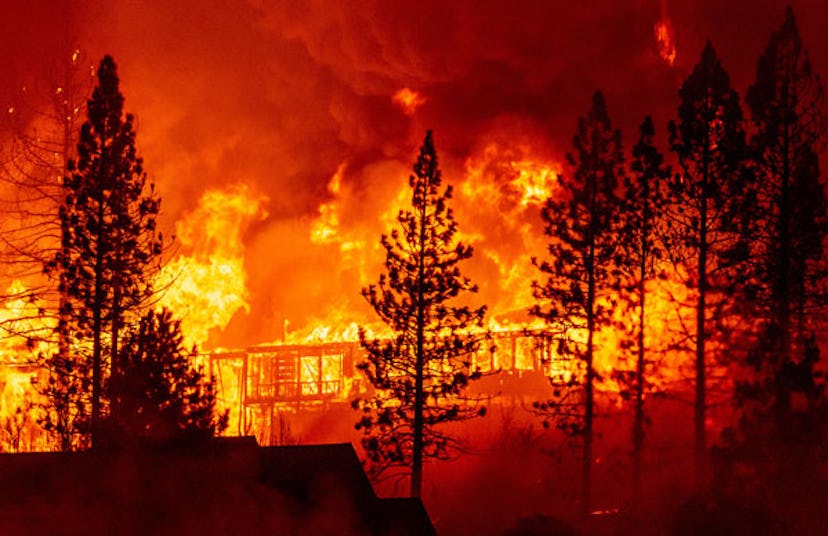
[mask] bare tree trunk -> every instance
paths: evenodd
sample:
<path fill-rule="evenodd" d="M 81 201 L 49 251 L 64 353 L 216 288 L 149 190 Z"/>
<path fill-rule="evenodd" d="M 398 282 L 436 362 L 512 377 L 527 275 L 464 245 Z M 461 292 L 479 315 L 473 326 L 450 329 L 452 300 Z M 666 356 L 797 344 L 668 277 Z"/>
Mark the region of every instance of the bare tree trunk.
<path fill-rule="evenodd" d="M 69 325 L 71 318 L 66 270 L 60 269 L 59 274 L 58 295 L 58 323 L 57 327 L 58 345 L 58 360 L 62 370 L 67 370 L 67 365 L 72 357 L 71 352 Z M 58 430 L 60 437 L 60 450 L 65 452 L 72 450 L 72 438 L 74 425 L 71 421 L 71 399 L 69 389 L 64 389 L 55 405 L 58 422 Z M 68 105 L 62 106 L 63 139 L 61 176 L 65 176 L 68 172 L 70 157 L 73 149 L 74 135 L 74 117 L 73 100 L 67 100 Z M 65 263 L 69 258 L 70 250 L 65 241 L 61 240 L 61 253 Z M 72 76 L 71 70 L 66 76 L 64 83 L 67 92 L 73 91 Z M 71 378 L 65 378 L 61 381 L 72 382 Z"/>
<path fill-rule="evenodd" d="M 97 249 L 95 269 L 95 297 L 93 311 L 93 357 L 92 361 L 93 373 L 92 382 L 91 425 L 92 448 L 99 446 L 99 430 L 101 418 L 102 378 L 102 314 L 103 300 L 102 269 L 103 263 L 102 234 L 100 231 L 97 238 Z M 103 217 L 103 205 L 99 209 L 99 222 Z"/>
<path fill-rule="evenodd" d="M 119 228 L 114 239 L 115 268 L 112 272 L 112 287 L 111 326 L 110 379 L 110 417 L 113 423 L 118 424 L 120 417 L 120 406 L 117 399 L 121 394 L 121 373 L 124 367 L 120 360 L 119 347 L 119 337 L 122 319 L 121 288 L 121 281 L 120 272 L 122 265 L 122 233 Z M 120 195 L 114 201 L 117 213 L 123 210 Z"/>
<path fill-rule="evenodd" d="M 585 355 L 586 373 L 585 388 L 584 443 L 583 448 L 582 491 L 581 507 L 584 518 L 589 515 L 591 508 L 591 481 L 592 465 L 594 396 L 593 389 L 594 378 L 593 355 L 594 347 L 596 283 L 595 278 L 595 226 L 596 212 L 597 176 L 593 173 L 590 212 L 589 249 L 586 268 L 588 273 L 587 292 L 587 345 Z"/>
<path fill-rule="evenodd" d="M 591 510 L 591 479 L 592 465 L 594 396 L 593 391 L 594 376 L 593 359 L 594 316 L 591 305 L 588 315 L 588 335 L 586 355 L 585 406 L 584 437 L 582 479 L 582 512 L 584 516 L 588 516 Z M 595 292 L 591 282 L 589 291 L 591 295 Z M 590 301 L 595 297 L 591 296 Z"/>
<path fill-rule="evenodd" d="M 639 308 L 638 347 L 635 386 L 635 413 L 633 435 L 633 505 L 636 510 L 640 506 L 641 486 L 641 463 L 644 435 L 644 403 L 645 345 L 644 331 L 645 325 L 645 302 L 646 250 L 643 246 L 641 252 L 639 279 Z M 644 231 L 642 243 L 646 242 L 646 231 Z"/>
<path fill-rule="evenodd" d="M 424 370 L 425 366 L 424 347 L 424 291 L 423 287 L 424 281 L 425 229 L 425 203 L 424 200 L 420 210 L 419 254 L 418 275 L 417 307 L 416 355 L 415 374 L 415 389 L 413 453 L 411 485 L 411 496 L 419 498 L 422 492 L 422 469 L 424 440 L 423 436 L 424 430 Z"/>
<path fill-rule="evenodd" d="M 706 438 L 706 362 L 705 357 L 706 335 L 705 322 L 706 314 L 707 274 L 707 258 L 708 252 L 707 233 L 708 215 L 707 196 L 709 177 L 709 140 L 705 139 L 702 191 L 699 220 L 698 283 L 699 294 L 696 309 L 696 357 L 695 361 L 696 377 L 696 388 L 694 410 L 694 441 L 695 475 L 696 487 L 701 490 L 705 486 L 707 467 Z"/>
<path fill-rule="evenodd" d="M 100 446 L 100 428 L 102 413 L 102 384 L 103 380 L 102 347 L 103 311 L 105 298 L 103 285 L 105 245 L 106 240 L 103 223 L 105 214 L 102 195 L 97 210 L 98 226 L 95 243 L 96 255 L 94 277 L 93 332 L 93 360 L 91 434 L 93 448 Z M 99 164 L 99 173 L 105 173 L 106 167 L 106 146 L 100 148 L 102 149 Z"/>
<path fill-rule="evenodd" d="M 790 284 L 791 280 L 791 247 L 790 218 L 791 214 L 790 197 L 791 160 L 790 149 L 790 126 L 787 116 L 784 121 L 783 134 L 783 167 L 780 179 L 780 199 L 778 230 L 779 236 L 779 245 L 777 255 L 777 285 L 774 299 L 770 301 L 776 313 L 772 316 L 778 324 L 780 340 L 779 355 L 775 357 L 772 369 L 775 381 L 774 412 L 777 430 L 782 430 L 789 408 L 789 395 L 788 390 L 779 379 L 782 366 L 792 358 L 793 342 L 791 320 L 792 304 Z M 785 110 L 790 110 L 789 96 L 790 80 L 790 68 L 786 73 L 787 78 L 784 87 Z"/>
<path fill-rule="evenodd" d="M 118 398 L 122 393 L 120 392 L 121 384 L 121 372 L 123 369 L 119 354 L 119 337 L 121 310 L 120 301 L 121 297 L 120 288 L 120 280 L 117 274 L 113 273 L 113 302 L 111 310 L 111 338 L 110 373 L 110 386 L 111 390 L 110 399 L 110 417 L 115 424 L 118 423 L 120 407 L 118 402 Z M 116 265 L 120 267 L 120 257 Z"/>

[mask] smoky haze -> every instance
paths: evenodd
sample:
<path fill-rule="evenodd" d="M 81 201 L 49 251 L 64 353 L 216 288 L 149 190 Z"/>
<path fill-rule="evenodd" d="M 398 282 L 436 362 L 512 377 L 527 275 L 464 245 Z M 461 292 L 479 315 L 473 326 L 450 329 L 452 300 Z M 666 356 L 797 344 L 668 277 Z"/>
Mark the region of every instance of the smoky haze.
<path fill-rule="evenodd" d="M 577 116 L 584 114 L 594 89 L 603 89 L 615 124 L 623 129 L 627 148 L 644 114 L 655 116 L 660 146 L 666 147 L 666 121 L 675 111 L 678 87 L 697 60 L 705 40 L 711 38 L 742 95 L 753 77 L 756 59 L 771 31 L 781 23 L 786 1 L 695 1 L 497 2 L 493 1 L 423 2 L 289 2 L 201 0 L 87 2 L 37 2 L 7 6 L 0 26 L 3 68 L 0 97 L 12 101 L 20 87 L 49 69 L 48 65 L 79 46 L 91 64 L 109 52 L 118 63 L 127 109 L 138 117 L 138 142 L 149 173 L 156 179 L 163 199 L 163 225 L 170 230 L 194 208 L 205 191 L 243 184 L 266 201 L 241 235 L 250 309 L 239 309 L 224 331 L 211 334 L 210 345 L 237 346 L 279 339 L 286 319 L 293 330 L 327 318 L 329 311 L 345 312 L 357 320 L 371 317 L 358 289 L 376 279 L 382 256 L 376 245 L 426 129 L 433 128 L 446 180 L 457 187 L 459 228 L 477 249 L 471 276 L 481 284 L 481 301 L 493 303 L 495 312 L 510 313 L 521 300 L 502 298 L 503 263 L 527 262 L 529 255 L 542 255 L 531 235 L 540 235 L 537 203 L 521 206 L 513 191 L 494 207 L 484 208 L 460 188 L 475 163 L 482 167 L 492 143 L 498 148 L 493 158 L 541 162 L 562 172 Z M 828 73 L 827 6 L 821 0 L 806 0 L 793 3 L 804 41 L 819 73 Z M 671 19 L 678 56 L 672 67 L 660 57 L 652 28 L 663 17 Z M 336 239 L 312 241 L 309 237 L 326 203 L 336 203 Z M 418 93 L 424 102 L 410 115 L 391 98 L 405 86 Z M 508 284 L 528 290 L 530 271 L 521 271 Z M 489 162 L 490 175 L 498 182 L 502 169 Z M 511 214 L 515 222 L 504 223 L 498 212 Z M 339 169 L 339 189 L 330 184 Z"/>

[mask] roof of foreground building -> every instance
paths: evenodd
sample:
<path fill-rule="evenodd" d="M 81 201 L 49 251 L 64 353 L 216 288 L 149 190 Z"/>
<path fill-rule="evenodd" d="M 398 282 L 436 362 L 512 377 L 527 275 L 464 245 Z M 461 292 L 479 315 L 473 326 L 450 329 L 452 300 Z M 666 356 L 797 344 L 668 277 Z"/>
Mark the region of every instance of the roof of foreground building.
<path fill-rule="evenodd" d="M 378 499 L 350 444 L 259 447 L 254 438 L 220 438 L 200 443 L 150 444 L 72 453 L 0 454 L 0 513 L 3 534 L 162 534 L 166 535 L 259 534 L 299 535 L 320 534 L 403 536 L 436 534 L 422 503 L 416 499 Z"/>

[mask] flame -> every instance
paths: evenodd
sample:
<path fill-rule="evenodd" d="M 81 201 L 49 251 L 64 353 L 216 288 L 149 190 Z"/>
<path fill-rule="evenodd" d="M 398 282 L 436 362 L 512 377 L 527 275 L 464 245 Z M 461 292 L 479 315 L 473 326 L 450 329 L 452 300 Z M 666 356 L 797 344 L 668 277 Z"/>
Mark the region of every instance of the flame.
<path fill-rule="evenodd" d="M 0 338 L 0 358 L 7 363 L 29 363 L 38 355 L 48 353 L 53 348 L 48 339 L 54 325 L 53 319 L 48 318 L 44 313 L 45 304 L 21 280 L 14 280 L 7 288 L 5 292 L 6 300 L 0 310 L 0 330 L 2 334 Z"/>
<path fill-rule="evenodd" d="M 560 165 L 549 161 L 535 159 L 531 155 L 531 148 L 527 146 L 503 147 L 497 144 L 488 144 L 479 156 L 467 158 L 465 166 L 466 176 L 461 187 L 462 194 L 477 201 L 496 205 L 500 208 L 506 208 L 511 215 L 523 211 L 530 205 L 539 205 L 557 193 L 557 178 L 560 173 Z"/>
<path fill-rule="evenodd" d="M 533 334 L 547 329 L 538 319 L 530 319 L 525 311 L 533 304 L 530 282 L 540 277 L 530 258 L 545 251 L 546 242 L 538 212 L 545 201 L 558 194 L 558 180 L 562 167 L 557 160 L 527 143 L 489 143 L 465 159 L 455 202 L 463 240 L 474 245 L 476 251 L 467 268 L 471 277 L 481 285 L 481 302 L 490 305 L 487 329 L 494 335 L 495 352 L 483 347 L 474 360 L 483 371 L 520 375 L 531 370 L 567 380 L 583 372 L 581 363 L 561 357 L 552 349 L 543 355 Z M 179 253 L 161 271 L 155 285 L 165 291 L 159 304 L 172 308 L 181 318 L 187 344 L 206 345 L 212 332 L 222 330 L 239 310 L 249 311 L 244 235 L 249 226 L 268 217 L 263 207 L 268 200 L 242 184 L 204 191 L 195 208 L 175 223 Z M 287 403 L 291 396 L 308 403 L 320 400 L 347 401 L 361 389 L 357 373 L 345 370 L 345 359 L 361 360 L 357 334 L 360 326 L 373 338 L 390 336 L 387 326 L 377 323 L 370 312 L 356 310 L 350 296 L 331 302 L 293 330 L 286 318 L 282 340 L 272 342 L 267 349 L 254 347 L 234 352 L 215 351 L 199 358 L 208 360 L 217 382 L 219 407 L 230 410 L 229 434 L 260 433 L 265 419 L 247 391 L 251 363 L 275 360 L 296 371 L 286 388 L 293 394 L 280 401 L 266 375 L 254 380 L 268 404 Z M 404 173 L 398 173 L 368 227 L 353 224 L 347 214 L 361 201 L 346 181 L 347 162 L 341 162 L 327 184 L 329 199 L 319 204 L 316 217 L 308 221 L 306 238 L 313 245 L 338 251 L 341 270 L 358 272 L 360 286 L 375 280 L 377 268 L 369 259 L 382 256 L 376 241 L 380 233 L 394 226 L 397 212 L 407 204 L 410 195 Z M 677 323 L 676 301 L 689 302 L 691 292 L 675 280 L 648 282 L 646 343 L 651 355 L 661 354 L 669 365 L 660 368 L 660 378 L 650 379 L 659 391 L 686 380 L 690 357 L 686 352 L 666 351 Z M 638 316 L 619 306 L 615 311 L 614 324 L 596 333 L 595 369 L 603 379 L 599 393 L 603 403 L 617 403 L 623 386 L 613 376 L 614 371 L 632 368 L 631 360 L 624 357 L 623 342 Z M 30 386 L 36 372 L 4 368 L 0 383 L 0 427 L 26 432 L 36 427 L 30 412 L 23 415 L 15 409 L 37 395 Z M 41 305 L 32 300 L 24 284 L 17 281 L 6 291 L 11 297 L 0 311 L 0 322 L 19 322 L 40 316 Z M 32 343 L 24 338 L 3 340 L 1 349 L 8 364 L 32 351 Z M 43 434 L 33 432 L 22 449 L 44 440 Z M 582 343 L 587 336 L 581 331 L 569 335 Z M 21 332 L 34 328 L 20 323 L 13 328 Z M 625 301 L 623 296 L 604 296 L 605 300 Z M 17 449 L 20 442 L 11 437 L 5 441 Z M 691 327 L 693 320 L 691 315 L 680 320 Z M 358 287 L 348 292 L 358 297 Z"/>
<path fill-rule="evenodd" d="M 38 378 L 38 371 L 33 367 L 21 367 L 5 366 L 0 369 L 0 451 L 17 452 L 44 450 L 48 448 L 47 439 L 36 420 L 36 415 L 33 410 L 38 404 L 43 402 L 42 398 L 33 386 Z"/>
<path fill-rule="evenodd" d="M 401 108 L 404 114 L 411 116 L 415 114 L 418 108 L 427 102 L 427 99 L 422 96 L 416 91 L 412 90 L 408 87 L 404 87 L 395 93 L 392 98 L 392 102 Z"/>
<path fill-rule="evenodd" d="M 396 215 L 409 203 L 408 169 L 395 163 L 377 169 L 375 183 L 383 186 L 368 199 L 347 179 L 352 172 L 346 159 L 337 166 L 327 183 L 328 197 L 317 205 L 315 216 L 301 221 L 298 227 L 302 246 L 324 257 L 334 255 L 336 275 L 351 274 L 342 282 L 328 273 L 318 274 L 319 286 L 339 285 L 335 299 L 318 301 L 314 313 L 305 317 L 284 315 L 282 336 L 264 346 L 229 352 L 217 350 L 201 356 L 217 379 L 219 406 L 230 410 L 230 435 L 259 432 L 264 419 L 246 386 L 256 384 L 265 403 L 284 404 L 291 397 L 280 398 L 266 368 L 256 369 L 253 363 L 280 362 L 295 372 L 286 388 L 303 403 L 324 400 L 346 401 L 360 391 L 358 374 L 344 362 L 358 362 L 362 355 L 358 342 L 359 326 L 372 338 L 389 337 L 388 327 L 378 323 L 359 295 L 359 289 L 377 279 L 383 256 L 378 237 L 396 225 Z M 582 373 L 582 364 L 558 356 L 554 349 L 541 350 L 534 335 L 548 328 L 526 313 L 534 302 L 530 282 L 542 278 L 530 259 L 545 252 L 548 239 L 544 234 L 539 211 L 546 200 L 559 194 L 558 178 L 564 168 L 556 156 L 528 139 L 507 137 L 478 147 L 454 171 L 455 181 L 447 171 L 446 180 L 456 186 L 453 204 L 459 224 L 460 239 L 474 246 L 475 254 L 462 269 L 480 286 L 480 294 L 470 299 L 489 305 L 487 330 L 493 333 L 495 352 L 483 347 L 474 360 L 481 370 L 517 375 L 532 371 L 567 379 Z M 164 291 L 159 304 L 173 309 L 181 318 L 187 343 L 204 347 L 240 311 L 250 311 L 244 237 L 251 225 L 268 217 L 264 207 L 269 200 L 243 184 L 204 191 L 195 207 L 175 223 L 178 254 L 162 268 L 155 285 Z M 664 354 L 669 364 L 663 376 L 653 381 L 661 391 L 686 378 L 689 360 L 687 352 L 665 352 L 677 327 L 674 296 L 685 302 L 690 298 L 688 288 L 674 280 L 648 283 L 646 343 L 652 354 Z M 615 309 L 614 325 L 596 333 L 595 369 L 603 379 L 600 395 L 616 401 L 623 386 L 613 378 L 613 371 L 632 368 L 629 359 L 624 360 L 623 342 L 628 335 L 620 326 L 632 327 L 638 316 L 621 307 Z M 40 305 L 27 298 L 26 286 L 18 282 L 8 293 L 16 297 L 0 309 L 1 321 L 31 317 Z M 28 372 L 6 381 L 0 416 L 16 427 L 21 419 L 10 408 L 27 397 L 19 390 L 32 375 Z M 31 343 L 21 339 L 11 346 L 7 354 L 21 360 Z M 585 340 L 584 332 L 570 333 L 577 340 Z M 300 268 L 317 274 L 313 263 Z M 623 303 L 623 296 L 604 296 Z M 692 327 L 692 316 L 681 320 Z"/>
<path fill-rule="evenodd" d="M 328 244 L 336 241 L 340 222 L 338 205 L 336 199 L 340 193 L 342 177 L 346 168 L 346 163 L 343 162 L 332 177 L 327 188 L 329 193 L 335 199 L 330 202 L 322 203 L 319 207 L 319 217 L 312 223 L 310 234 L 310 241 L 315 244 Z"/>
<path fill-rule="evenodd" d="M 677 56 L 677 52 L 675 44 L 673 27 L 668 18 L 664 17 L 654 25 L 654 33 L 660 57 L 670 66 L 674 66 Z"/>
<path fill-rule="evenodd" d="M 355 343 L 359 341 L 359 328 L 364 329 L 368 338 L 390 337 L 391 333 L 385 325 L 373 320 L 368 320 L 358 322 L 354 320 L 354 314 L 347 303 L 340 302 L 329 305 L 324 315 L 310 319 L 303 328 L 292 331 L 286 330 L 284 343 L 298 345 L 313 345 L 337 342 L 344 342 Z"/>
<path fill-rule="evenodd" d="M 176 224 L 177 239 L 184 252 L 165 265 L 158 276 L 155 287 L 164 290 L 160 305 L 168 307 L 182 317 L 182 330 L 188 344 L 204 345 L 208 340 L 211 328 L 224 328 L 238 310 L 249 310 L 246 272 L 244 266 L 244 249 L 243 234 L 250 224 L 268 217 L 263 207 L 267 198 L 253 194 L 249 187 L 240 184 L 220 190 L 208 190 L 201 197 L 196 208 Z"/>
<path fill-rule="evenodd" d="M 520 204 L 525 207 L 530 204 L 539 204 L 545 201 L 554 195 L 554 185 L 557 179 L 559 172 L 546 165 L 531 161 L 511 162 L 513 169 L 517 172 L 517 176 L 512 180 L 512 186 L 518 190 L 521 194 Z"/>
<path fill-rule="evenodd" d="M 5 291 L 7 298 L 0 309 L 0 326 L 3 332 L 0 338 L 0 451 L 19 451 L 44 450 L 48 447 L 47 438 L 38 424 L 33 409 L 44 400 L 35 387 L 42 371 L 32 364 L 39 355 L 45 355 L 55 349 L 49 338 L 54 326 L 53 320 L 44 315 L 44 305 L 22 281 L 14 280 Z"/>
<path fill-rule="evenodd" d="M 250 94 L 247 74 L 262 66 L 253 54 L 238 54 L 234 46 L 218 54 L 204 53 L 179 77 L 174 69 L 131 69 L 123 73 L 135 111 L 146 119 L 140 133 L 147 164 L 158 175 L 162 193 L 165 180 L 189 186 L 173 190 L 172 205 L 191 207 L 175 224 L 178 250 L 159 275 L 155 286 L 165 292 L 159 301 L 182 317 L 187 343 L 215 349 L 231 319 L 250 311 L 264 319 L 245 344 L 325 347 L 319 359 L 299 351 L 296 371 L 302 392 L 329 394 L 334 382 L 347 382 L 341 354 L 327 346 L 340 342 L 357 353 L 358 325 L 366 328 L 372 338 L 389 334 L 360 296 L 361 287 L 376 281 L 384 257 L 378 236 L 395 226 L 397 213 L 410 199 L 407 183 L 412 153 L 406 153 L 407 118 L 429 119 L 438 133 L 450 132 L 456 143 L 441 155 L 445 180 L 456 187 L 453 202 L 462 240 L 475 248 L 474 256 L 461 268 L 481 289 L 470 301 L 489 305 L 488 327 L 499 339 L 496 353 L 480 352 L 480 366 L 517 373 L 541 368 L 530 333 L 546 327 L 525 312 L 534 303 L 530 282 L 541 277 L 530 258 L 543 255 L 547 244 L 539 214 L 545 200 L 558 194 L 558 178 L 564 169 L 562 155 L 548 145 L 546 126 L 531 129 L 538 119 L 531 111 L 551 109 L 551 92 L 539 93 L 560 70 L 558 66 L 535 70 L 523 41 L 534 35 L 518 30 L 520 61 L 510 61 L 510 51 L 491 49 L 494 65 L 508 65 L 526 83 L 513 91 L 532 88 L 531 98 L 519 106 L 519 93 L 501 92 L 475 70 L 489 77 L 489 62 L 464 64 L 466 51 L 447 61 L 438 46 L 436 59 L 421 54 L 419 41 L 404 38 L 405 55 L 392 54 L 395 43 L 372 31 L 364 33 L 378 40 L 380 48 L 359 46 L 358 35 L 318 43 L 298 28 L 288 38 L 304 44 L 307 54 L 292 54 L 293 47 L 270 47 L 292 57 L 288 68 L 278 57 L 267 63 L 268 80 L 279 81 Z M 655 351 L 667 345 L 679 319 L 670 295 L 692 298 L 686 287 L 674 280 L 649 283 L 647 345 Z M 284 203 L 301 216 L 256 226 L 256 240 L 244 241 L 252 225 L 267 218 L 267 199 L 246 185 L 193 190 L 192 183 L 219 184 L 228 169 L 239 169 L 261 186 L 273 169 L 284 169 L 285 181 L 272 180 L 272 191 L 295 196 Z M 42 304 L 30 300 L 26 280 L 8 292 L 13 297 L 0 305 L 0 324 L 19 334 L 39 328 L 31 319 L 41 315 Z M 596 366 L 605 378 L 621 365 L 623 331 L 609 327 L 597 335 Z M 220 394 L 227 407 L 244 402 L 245 368 L 228 358 L 221 369 L 226 384 Z M 24 364 L 30 354 L 48 349 L 34 337 L 0 339 L 0 353 L 5 363 Z M 669 66 L 676 63 L 675 32 L 662 2 L 660 18 L 653 28 L 658 54 Z M 328 183 L 325 198 L 311 200 L 322 188 L 287 183 L 297 177 L 306 178 L 323 168 L 314 178 Z M 3 382 L 6 399 L 20 397 L 26 374 Z M 547 374 L 574 374 L 578 368 L 559 359 L 544 369 Z M 614 321 L 631 327 L 636 315 L 619 308 Z M 669 374 L 678 375 L 685 362 L 681 353 L 673 353 Z M 5 108 L 12 119 L 27 112 L 21 104 Z M 235 431 L 245 428 L 245 419 L 234 412 Z M 487 46 L 499 46 L 503 34 L 484 41 Z M 468 93 L 457 94 L 450 90 L 455 81 Z M 70 57 L 73 63 L 84 61 L 76 48 Z M 252 271 L 255 262 L 266 264 L 266 270 Z M 146 88 L 161 88 L 162 99 Z M 275 298 L 258 300 L 270 289 Z M 302 64 L 305 55 L 319 66 Z M 65 96 L 69 85 L 53 90 Z M 226 116 L 232 116 L 234 127 L 228 130 Z M 262 282 L 254 296 L 252 281 Z M 255 354 L 249 347 L 238 354 Z"/>
<path fill-rule="evenodd" d="M 531 282 L 539 277 L 530 259 L 546 249 L 540 217 L 540 208 L 546 199 L 557 195 L 557 181 L 561 168 L 557 161 L 545 155 L 538 155 L 530 144 L 524 143 L 515 144 L 491 143 L 465 160 L 465 177 L 460 185 L 456 209 L 460 226 L 460 238 L 475 247 L 475 256 L 470 261 L 471 277 L 481 286 L 482 302 L 490 304 L 490 322 L 507 322 L 506 318 L 517 315 L 513 320 L 523 325 L 530 320 L 526 312 L 532 304 Z M 495 273 L 483 269 L 483 264 L 495 268 Z"/>
<path fill-rule="evenodd" d="M 293 332 L 286 333 L 286 342 L 290 344 L 307 344 L 311 345 L 329 342 L 355 342 L 359 340 L 358 335 L 359 325 L 355 322 L 347 320 L 347 316 L 329 311 L 325 319 L 311 320 L 304 329 Z"/>

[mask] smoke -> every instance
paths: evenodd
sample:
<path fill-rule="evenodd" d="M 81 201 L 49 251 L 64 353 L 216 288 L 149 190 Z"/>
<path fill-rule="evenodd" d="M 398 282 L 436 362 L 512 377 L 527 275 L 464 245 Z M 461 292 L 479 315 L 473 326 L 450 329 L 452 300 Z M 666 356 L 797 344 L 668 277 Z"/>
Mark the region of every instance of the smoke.
<path fill-rule="evenodd" d="M 241 345 L 279 339 L 287 329 L 300 329 L 335 312 L 358 319 L 370 317 L 358 289 L 377 278 L 383 256 L 375 244 L 390 220 L 424 130 L 434 128 L 445 179 L 457 187 L 466 179 L 469 161 L 478 161 L 494 140 L 504 153 L 519 154 L 567 173 L 564 163 L 577 116 L 584 112 L 594 89 L 604 89 L 615 124 L 623 128 L 627 147 L 645 113 L 654 115 L 663 147 L 666 120 L 674 114 L 678 85 L 692 67 L 706 38 L 713 40 L 740 91 L 750 82 L 757 56 L 771 30 L 780 23 L 785 2 L 774 0 L 721 2 L 668 2 L 678 55 L 673 67 L 661 60 L 653 29 L 664 12 L 659 0 L 572 2 L 386 2 L 378 0 L 357 3 L 205 0 L 95 2 L 41 2 L 8 8 L 0 24 L 3 70 L 0 97 L 9 100 L 26 80 L 38 76 L 75 43 L 85 50 L 90 63 L 110 52 L 118 63 L 127 110 L 137 114 L 139 148 L 163 198 L 161 225 L 170 230 L 196 205 L 204 192 L 242 183 L 255 195 L 267 198 L 267 218 L 249 226 L 242 236 L 249 291 L 249 310 L 239 309 L 227 328 L 212 339 L 212 345 Z M 541 232 L 535 206 L 518 215 L 526 225 L 502 228 L 495 212 L 482 216 L 466 198 L 466 210 L 457 209 L 461 230 L 476 239 L 478 262 L 471 271 L 492 301 L 505 290 L 487 281 L 504 273 L 492 257 L 505 257 L 516 262 L 544 253 L 520 237 Z M 821 34 L 828 21 L 828 8 L 816 0 L 794 2 L 803 35 L 818 72 L 827 72 L 828 45 Z M 310 236 L 325 204 L 333 204 L 337 214 L 336 240 L 315 243 Z M 393 100 L 403 87 L 417 93 L 423 100 L 412 114 Z M 528 285 L 529 272 L 513 275 L 512 285 Z M 341 169 L 339 193 L 329 188 L 331 178 Z M 481 231 L 500 228 L 497 245 Z"/>
<path fill-rule="evenodd" d="M 3 81 L 0 85 L 0 97 L 7 101 L 23 86 L 43 75 L 52 67 L 50 60 L 58 56 L 63 48 L 71 50 L 72 42 L 76 39 L 79 22 L 70 0 L 57 0 L 52 2 L 10 3 L 4 6 L 3 15 L 0 19 L 0 65 L 2 65 Z"/>

